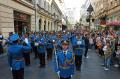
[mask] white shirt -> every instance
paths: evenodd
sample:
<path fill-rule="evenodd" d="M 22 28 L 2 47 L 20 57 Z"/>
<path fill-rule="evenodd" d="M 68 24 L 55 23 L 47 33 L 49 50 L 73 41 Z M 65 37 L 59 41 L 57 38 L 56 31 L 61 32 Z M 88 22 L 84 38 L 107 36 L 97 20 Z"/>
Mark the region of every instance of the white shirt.
<path fill-rule="evenodd" d="M 90 44 L 94 44 L 93 40 L 94 39 L 90 38 L 89 39 Z"/>
<path fill-rule="evenodd" d="M 62 52 L 66 55 L 67 55 L 68 50 Z"/>
<path fill-rule="evenodd" d="M 104 52 L 108 51 L 107 50 L 107 46 L 104 46 L 103 49 Z"/>
<path fill-rule="evenodd" d="M 28 43 L 28 38 L 24 38 L 26 39 L 24 40 L 27 45 Z"/>

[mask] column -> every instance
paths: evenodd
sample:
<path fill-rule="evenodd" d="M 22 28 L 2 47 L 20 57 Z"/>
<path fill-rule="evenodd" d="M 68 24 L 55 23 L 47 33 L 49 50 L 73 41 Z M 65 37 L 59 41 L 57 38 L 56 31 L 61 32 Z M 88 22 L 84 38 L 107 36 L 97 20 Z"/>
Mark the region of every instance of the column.
<path fill-rule="evenodd" d="M 52 27 L 51 27 L 53 31 L 54 29 L 54 21 L 52 21 Z"/>
<path fill-rule="evenodd" d="M 51 31 L 51 20 L 49 23 L 49 31 Z"/>
<path fill-rule="evenodd" d="M 36 21 L 36 32 L 39 32 L 39 18 L 40 20 L 39 16 L 37 16 Z"/>
<path fill-rule="evenodd" d="M 48 31 L 48 20 L 46 18 L 46 31 Z"/>
<path fill-rule="evenodd" d="M 41 30 L 44 30 L 44 20 L 45 19 L 41 18 L 41 22 L 42 20 L 41 25 Z"/>

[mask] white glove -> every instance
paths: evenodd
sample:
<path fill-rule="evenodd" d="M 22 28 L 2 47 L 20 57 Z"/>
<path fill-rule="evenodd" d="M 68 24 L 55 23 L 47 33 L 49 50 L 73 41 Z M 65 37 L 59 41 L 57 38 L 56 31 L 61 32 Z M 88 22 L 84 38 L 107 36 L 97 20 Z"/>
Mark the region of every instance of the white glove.
<path fill-rule="evenodd" d="M 57 73 L 60 78 L 60 71 L 57 72 Z"/>
<path fill-rule="evenodd" d="M 73 75 L 70 76 L 73 77 Z"/>
<path fill-rule="evenodd" d="M 28 43 L 28 39 L 26 37 L 25 40 L 24 40 L 27 45 Z"/>
<path fill-rule="evenodd" d="M 55 42 L 55 40 L 52 41 Z"/>
<path fill-rule="evenodd" d="M 35 45 L 36 46 L 40 45 L 36 42 Z"/>
<path fill-rule="evenodd" d="M 12 72 L 12 67 L 10 69 Z"/>

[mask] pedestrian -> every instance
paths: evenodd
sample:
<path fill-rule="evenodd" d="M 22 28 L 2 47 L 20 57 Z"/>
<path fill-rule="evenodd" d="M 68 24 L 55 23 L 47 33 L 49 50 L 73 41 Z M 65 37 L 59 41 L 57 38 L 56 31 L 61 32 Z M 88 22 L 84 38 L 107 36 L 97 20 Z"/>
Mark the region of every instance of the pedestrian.
<path fill-rule="evenodd" d="M 82 60 L 83 50 L 85 46 L 84 40 L 83 40 L 81 35 L 79 34 L 77 34 L 77 36 L 76 40 L 77 44 L 76 43 L 74 54 L 75 52 L 75 62 L 76 70 L 78 71 L 82 70 L 81 69 Z"/>
<path fill-rule="evenodd" d="M 69 38 L 67 33 L 66 30 L 64 30 L 62 36 L 63 41 L 64 40 L 68 40 Z"/>
<path fill-rule="evenodd" d="M 116 52 L 116 62 L 114 66 L 117 67 L 119 67 L 120 65 L 120 46 L 118 46 L 118 48 Z"/>
<path fill-rule="evenodd" d="M 50 32 L 50 36 L 49 34 L 47 38 L 46 37 L 47 41 L 47 47 L 46 45 L 47 54 L 47 58 L 48 62 L 50 60 L 52 60 L 53 51 L 54 47 L 55 38 L 54 37 L 54 33 L 52 32 Z"/>
<path fill-rule="evenodd" d="M 97 43 L 97 45 L 98 51 L 100 56 L 103 56 L 103 49 L 102 51 L 103 47 L 103 44 L 101 40 L 100 39 Z"/>
<path fill-rule="evenodd" d="M 41 68 L 45 68 L 46 64 L 45 60 L 46 50 L 46 42 L 45 37 L 40 34 L 39 35 L 36 40 L 36 43 L 38 54 L 40 64 L 39 67 Z"/>
<path fill-rule="evenodd" d="M 3 40 L 4 38 L 1 31 L 0 34 L 0 53 L 1 55 L 4 51 L 3 50 Z"/>
<path fill-rule="evenodd" d="M 24 56 L 25 64 L 26 66 L 30 66 L 30 55 L 31 51 L 24 51 L 23 56 Z M 32 44 L 30 43 L 27 33 L 26 35 L 25 33 L 24 38 L 22 41 L 24 44 L 24 42 Z M 23 45 L 26 46 L 26 44 Z"/>
<path fill-rule="evenodd" d="M 107 42 L 103 49 L 104 53 L 104 63 L 105 67 L 104 68 L 105 70 L 109 70 L 110 69 L 111 59 L 112 54 L 112 50 L 110 46 L 110 42 L 108 40 Z"/>
<path fill-rule="evenodd" d="M 85 53 L 84 54 L 85 58 L 89 58 L 88 57 L 87 53 L 88 54 L 89 42 L 89 38 L 87 34 L 86 33 L 84 38 L 85 44 Z"/>
<path fill-rule="evenodd" d="M 56 61 L 55 59 L 56 64 L 55 62 L 55 68 L 58 74 L 59 78 L 60 79 L 71 79 L 71 78 L 74 73 L 74 56 L 72 52 L 73 51 L 71 51 L 68 49 L 69 45 L 69 41 L 62 41 L 62 51 L 57 51 L 59 52 L 55 53 L 55 57 Z"/>
<path fill-rule="evenodd" d="M 92 36 L 90 36 L 89 41 L 91 50 L 92 48 L 93 50 L 94 44 L 94 40 Z"/>
<path fill-rule="evenodd" d="M 62 50 L 62 43 L 61 43 L 63 39 L 62 40 L 62 36 L 61 33 L 59 33 L 57 34 L 56 45 L 56 49 L 58 50 Z"/>
<path fill-rule="evenodd" d="M 31 32 L 31 35 L 29 36 L 31 43 L 32 51 L 34 54 L 34 59 L 37 59 L 38 58 L 38 54 L 37 47 L 35 46 L 36 34 L 36 33 Z"/>
<path fill-rule="evenodd" d="M 74 32 L 71 36 L 70 40 L 71 38 L 71 40 L 73 51 L 75 50 L 76 42 L 76 34 Z"/>
<path fill-rule="evenodd" d="M 8 48 L 8 55 L 9 65 L 11 69 L 13 77 L 13 79 L 24 79 L 24 62 L 23 53 L 24 51 L 28 51 L 28 53 L 31 49 L 31 48 L 30 44 L 26 42 L 26 46 L 24 46 L 20 44 L 18 43 L 20 43 L 19 39 L 19 35 L 17 34 L 13 34 L 10 38 L 11 42 L 12 40 L 12 46 L 11 44 Z"/>

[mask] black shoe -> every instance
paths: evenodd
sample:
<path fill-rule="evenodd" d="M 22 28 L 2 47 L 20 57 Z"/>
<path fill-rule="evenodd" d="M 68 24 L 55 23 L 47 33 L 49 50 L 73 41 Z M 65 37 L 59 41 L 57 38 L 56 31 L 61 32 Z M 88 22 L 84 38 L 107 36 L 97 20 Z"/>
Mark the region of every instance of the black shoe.
<path fill-rule="evenodd" d="M 45 68 L 45 65 L 40 65 L 39 68 Z"/>
<path fill-rule="evenodd" d="M 80 72 L 82 70 L 80 69 L 75 70 Z"/>
<path fill-rule="evenodd" d="M 81 71 L 81 68 L 76 68 L 76 71 Z"/>

